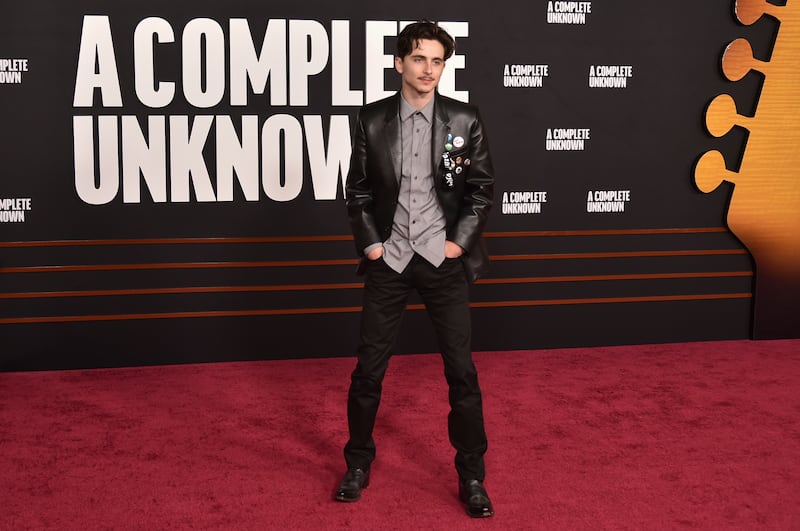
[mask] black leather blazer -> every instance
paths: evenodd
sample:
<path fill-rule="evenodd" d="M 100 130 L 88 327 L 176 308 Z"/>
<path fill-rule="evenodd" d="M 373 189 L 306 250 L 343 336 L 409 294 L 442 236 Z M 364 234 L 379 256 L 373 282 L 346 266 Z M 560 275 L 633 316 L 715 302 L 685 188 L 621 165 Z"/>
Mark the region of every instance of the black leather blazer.
<path fill-rule="evenodd" d="M 493 200 L 494 173 L 487 138 L 477 107 L 442 96 L 437 93 L 435 97 L 431 144 L 435 190 L 446 220 L 447 239 L 458 244 L 466 251 L 462 258 L 470 281 L 474 281 L 488 270 L 488 256 L 482 234 Z M 386 241 L 390 236 L 398 198 L 402 151 L 399 111 L 400 95 L 398 93 L 390 97 L 364 106 L 359 111 L 354 130 L 351 160 L 345 188 L 348 213 L 357 251 L 363 259 L 363 250 L 371 244 Z M 444 153 L 449 153 L 451 168 L 445 168 Z M 449 152 L 444 148 L 448 142 L 453 146 Z M 363 271 L 363 261 L 358 271 Z"/>

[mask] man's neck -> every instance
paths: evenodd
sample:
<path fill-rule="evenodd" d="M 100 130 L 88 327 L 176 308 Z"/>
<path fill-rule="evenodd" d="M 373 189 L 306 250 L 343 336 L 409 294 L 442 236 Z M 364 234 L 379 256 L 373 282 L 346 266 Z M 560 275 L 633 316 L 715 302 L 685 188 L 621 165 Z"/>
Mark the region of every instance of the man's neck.
<path fill-rule="evenodd" d="M 407 89 L 406 87 L 402 87 L 401 92 L 403 97 L 409 105 L 418 110 L 423 109 L 434 97 L 436 91 L 431 91 L 427 93 L 420 93 L 416 91 Z"/>

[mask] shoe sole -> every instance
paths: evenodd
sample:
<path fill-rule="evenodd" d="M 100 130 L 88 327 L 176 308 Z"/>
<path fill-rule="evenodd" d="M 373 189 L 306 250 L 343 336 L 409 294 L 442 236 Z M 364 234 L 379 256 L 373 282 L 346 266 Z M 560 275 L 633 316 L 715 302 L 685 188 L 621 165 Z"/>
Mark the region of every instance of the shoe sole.
<path fill-rule="evenodd" d="M 472 518 L 486 518 L 494 516 L 494 512 L 489 512 L 478 514 L 474 514 L 470 512 L 467 509 L 467 514 Z"/>
<path fill-rule="evenodd" d="M 360 494 L 358 497 L 352 498 L 345 497 L 343 496 L 335 495 L 334 498 L 335 501 L 350 503 L 359 501 L 361 498 Z"/>

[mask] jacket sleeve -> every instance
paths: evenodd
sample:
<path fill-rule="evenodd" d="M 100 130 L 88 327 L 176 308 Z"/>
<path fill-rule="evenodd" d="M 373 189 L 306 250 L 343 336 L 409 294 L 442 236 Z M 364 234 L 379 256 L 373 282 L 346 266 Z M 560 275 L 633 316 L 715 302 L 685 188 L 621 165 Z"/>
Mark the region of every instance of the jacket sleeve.
<path fill-rule="evenodd" d="M 457 222 L 449 234 L 449 239 L 459 245 L 468 252 L 474 248 L 481 236 L 493 203 L 494 177 L 494 171 L 489 150 L 489 144 L 484 126 L 476 108 L 475 117 L 470 128 L 470 167 L 465 181 L 462 205 Z"/>
<path fill-rule="evenodd" d="M 359 256 L 363 256 L 364 249 L 372 244 L 382 242 L 374 217 L 374 194 L 371 181 L 367 169 L 367 157 L 368 141 L 361 110 L 356 119 L 356 124 L 354 129 L 349 171 L 346 178 L 345 191 L 346 206 L 357 252 Z"/>

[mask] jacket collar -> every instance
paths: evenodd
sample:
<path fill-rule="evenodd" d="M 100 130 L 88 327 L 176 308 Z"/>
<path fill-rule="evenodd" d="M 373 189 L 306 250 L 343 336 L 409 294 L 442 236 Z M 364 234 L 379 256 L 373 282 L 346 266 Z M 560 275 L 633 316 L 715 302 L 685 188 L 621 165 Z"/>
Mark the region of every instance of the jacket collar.
<path fill-rule="evenodd" d="M 384 135 L 391 153 L 392 162 L 397 182 L 400 178 L 402 163 L 402 144 L 399 114 L 400 110 L 400 91 L 389 98 L 386 106 Z M 437 91 L 434 96 L 434 114 L 432 127 L 431 146 L 432 165 L 435 183 L 440 180 L 435 178 L 441 165 L 441 160 L 447 136 L 450 131 L 450 119 L 447 109 L 447 101 L 441 97 Z"/>
<path fill-rule="evenodd" d="M 401 96 L 399 91 L 388 98 L 384 120 L 388 123 L 398 119 L 400 107 L 400 100 Z M 443 99 L 437 91 L 434 96 L 434 117 L 444 124 L 449 124 L 449 115 L 446 108 L 447 106 Z"/>
<path fill-rule="evenodd" d="M 447 141 L 447 136 L 451 132 L 449 115 L 447 111 L 447 102 L 437 92 L 435 96 L 434 111 L 434 118 L 432 126 L 431 147 L 432 164 L 435 188 L 439 189 L 442 179 L 437 178 L 439 169 L 442 168 L 442 156 L 445 151 L 445 145 Z"/>
<path fill-rule="evenodd" d="M 386 104 L 385 123 L 384 130 L 385 140 L 390 152 L 395 176 L 394 182 L 399 182 L 401 177 L 402 159 L 402 145 L 401 126 L 399 116 L 400 93 L 398 91 L 395 95 L 390 97 Z"/>

